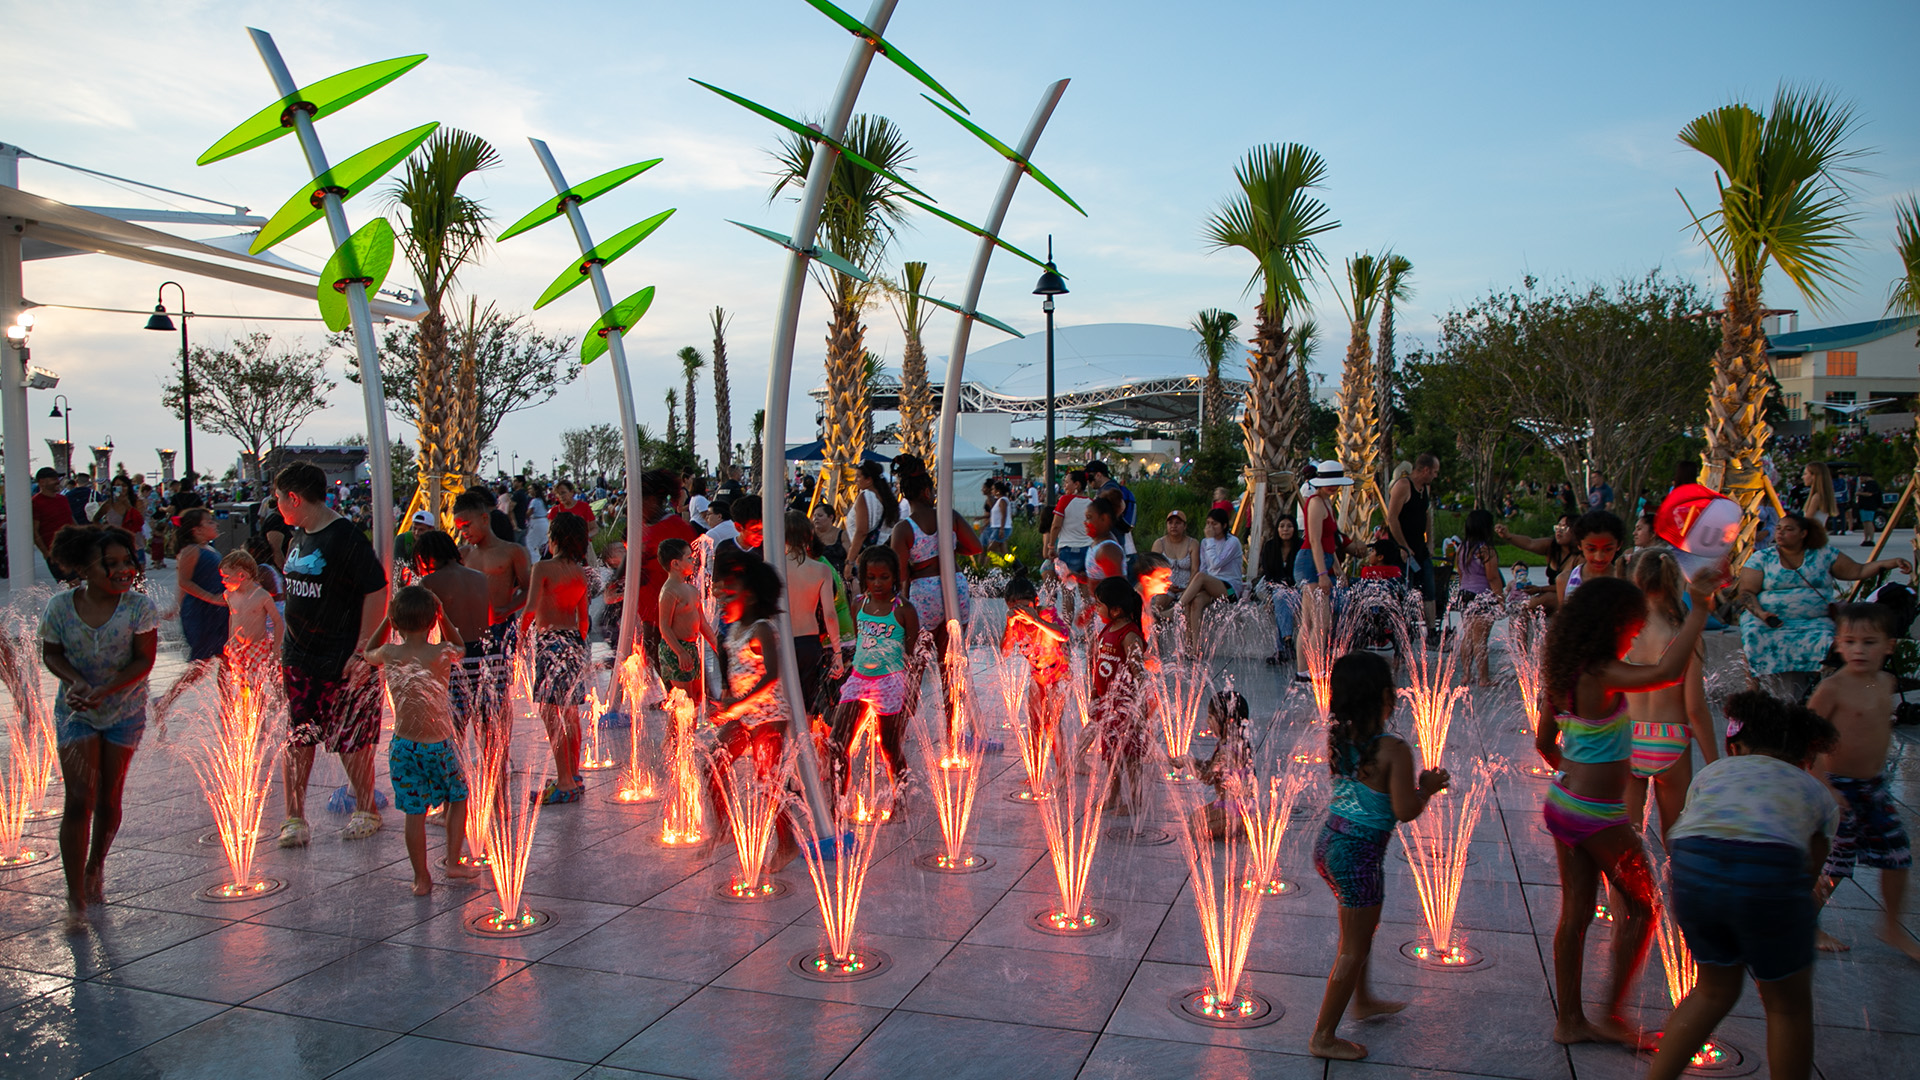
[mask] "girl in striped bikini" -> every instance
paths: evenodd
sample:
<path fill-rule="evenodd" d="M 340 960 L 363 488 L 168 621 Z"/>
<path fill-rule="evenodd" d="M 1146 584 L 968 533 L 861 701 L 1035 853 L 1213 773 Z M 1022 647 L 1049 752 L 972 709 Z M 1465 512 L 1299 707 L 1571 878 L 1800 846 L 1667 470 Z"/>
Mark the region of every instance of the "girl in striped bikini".
<path fill-rule="evenodd" d="M 1628 714 L 1632 722 L 1632 772 L 1626 792 L 1630 821 L 1643 823 L 1650 786 L 1658 809 L 1662 846 L 1684 806 L 1693 773 L 1692 744 L 1697 742 L 1705 763 L 1713 763 L 1720 755 L 1706 699 L 1703 679 L 1704 643 L 1695 642 L 1690 663 L 1677 685 L 1661 690 L 1628 695 Z M 1625 658 L 1631 663 L 1656 664 L 1685 621 L 1684 587 L 1677 563 L 1667 551 L 1657 548 L 1635 555 L 1630 568 L 1631 579 L 1647 597 L 1649 619 Z"/>
<path fill-rule="evenodd" d="M 1536 750 L 1557 771 L 1544 805 L 1545 824 L 1554 841 L 1561 879 L 1561 911 L 1553 944 L 1558 1015 L 1553 1039 L 1562 1044 L 1606 1039 L 1638 1048 L 1643 1042 L 1622 1020 L 1625 999 L 1645 959 L 1656 900 L 1648 860 L 1623 800 L 1631 771 L 1632 733 L 1625 695 L 1676 686 L 1687 669 L 1706 617 L 1707 602 L 1723 572 L 1707 571 L 1689 585 L 1693 608 L 1655 665 L 1635 664 L 1623 659 L 1647 620 L 1647 599 L 1633 583 L 1610 577 L 1592 577 L 1568 597 L 1550 628 L 1543 648 L 1541 704 Z M 1613 926 L 1610 981 L 1605 1018 L 1591 1023 L 1584 1012 L 1582 974 L 1586 932 L 1594 916 L 1597 887 L 1604 873 L 1624 909 Z"/>

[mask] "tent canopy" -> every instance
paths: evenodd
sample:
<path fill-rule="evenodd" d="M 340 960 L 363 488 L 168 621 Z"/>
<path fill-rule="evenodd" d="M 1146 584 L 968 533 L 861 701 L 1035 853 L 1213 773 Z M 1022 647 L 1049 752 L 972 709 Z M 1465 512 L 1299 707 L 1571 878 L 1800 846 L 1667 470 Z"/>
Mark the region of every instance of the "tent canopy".
<path fill-rule="evenodd" d="M 786 450 L 785 459 L 789 461 L 825 461 L 824 440 L 815 441 L 790 447 Z M 884 456 L 869 449 L 863 452 L 862 462 L 873 462 L 885 464 L 891 460 L 891 456 Z"/>

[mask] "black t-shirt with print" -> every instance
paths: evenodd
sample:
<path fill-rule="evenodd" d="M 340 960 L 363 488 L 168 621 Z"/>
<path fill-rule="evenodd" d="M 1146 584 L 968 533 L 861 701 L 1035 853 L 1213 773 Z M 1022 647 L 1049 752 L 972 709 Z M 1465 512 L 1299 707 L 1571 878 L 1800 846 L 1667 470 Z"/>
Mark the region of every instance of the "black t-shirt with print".
<path fill-rule="evenodd" d="M 284 563 L 286 623 L 283 663 L 323 678 L 337 679 L 360 642 L 361 616 L 364 598 L 387 587 L 386 575 L 372 546 L 363 533 L 349 521 L 341 517 L 314 533 L 294 530 Z"/>

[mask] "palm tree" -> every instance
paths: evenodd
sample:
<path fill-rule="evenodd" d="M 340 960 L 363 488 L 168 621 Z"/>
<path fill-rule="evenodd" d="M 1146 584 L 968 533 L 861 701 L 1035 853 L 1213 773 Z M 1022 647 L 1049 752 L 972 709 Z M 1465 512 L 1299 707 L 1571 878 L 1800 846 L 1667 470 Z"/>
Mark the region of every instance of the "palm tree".
<path fill-rule="evenodd" d="M 1920 197 L 1909 195 L 1904 201 L 1895 203 L 1896 231 L 1895 249 L 1903 272 L 1890 286 L 1887 313 L 1902 316 L 1920 315 Z"/>
<path fill-rule="evenodd" d="M 754 478 L 754 490 L 764 495 L 763 438 L 766 416 L 766 409 L 756 410 L 751 423 L 752 453 L 752 471 Z"/>
<path fill-rule="evenodd" d="M 1368 522 L 1378 498 L 1378 486 L 1372 474 L 1378 450 L 1376 439 L 1378 412 L 1375 397 L 1376 374 L 1371 346 L 1372 324 L 1386 284 L 1386 260 L 1364 253 L 1347 259 L 1347 293 L 1340 299 L 1350 321 L 1350 336 L 1338 399 L 1337 452 L 1348 476 L 1356 482 L 1342 509 L 1341 528 L 1356 537 Z"/>
<path fill-rule="evenodd" d="M 675 447 L 680 444 L 679 427 L 679 399 L 677 391 L 670 387 L 665 391 L 664 398 L 667 414 L 666 446 Z"/>
<path fill-rule="evenodd" d="M 1846 281 L 1841 264 L 1854 236 L 1845 175 L 1860 152 L 1845 147 L 1856 126 L 1853 110 L 1821 91 L 1780 86 L 1766 115 L 1741 102 L 1719 107 L 1686 124 L 1678 139 L 1714 162 L 1719 205 L 1701 215 L 1681 198 L 1726 281 L 1726 296 L 1705 421 L 1702 482 L 1738 500 L 1748 512 L 1738 551 L 1748 550 L 1766 485 L 1759 467 L 1772 431 L 1763 418 L 1770 377 L 1763 324 L 1762 281 L 1769 264 L 1776 265 L 1816 310 L 1827 305 L 1826 286 Z"/>
<path fill-rule="evenodd" d="M 1397 382 L 1395 359 L 1395 301 L 1410 299 L 1413 292 L 1410 278 L 1413 265 L 1405 256 L 1389 252 L 1385 257 L 1385 284 L 1381 295 L 1380 322 L 1376 360 L 1375 398 L 1379 417 L 1377 430 L 1380 491 L 1385 492 L 1394 461 L 1392 437 L 1393 404 Z"/>
<path fill-rule="evenodd" d="M 933 309 L 918 298 L 925 293 L 928 264 L 924 262 L 907 262 L 902 264 L 903 286 L 898 292 L 897 312 L 905 340 L 900 387 L 901 450 L 931 461 L 934 452 L 933 425 L 935 417 L 922 334 Z"/>
<path fill-rule="evenodd" d="M 1214 442 L 1217 433 L 1228 421 L 1228 408 L 1221 376 L 1221 367 L 1228 355 L 1241 344 L 1235 333 L 1240 320 L 1235 314 L 1215 308 L 1200 311 L 1189 325 L 1198 338 L 1195 350 L 1197 356 L 1202 359 L 1206 369 L 1201 403 L 1202 425 L 1200 434 L 1202 445 Z"/>
<path fill-rule="evenodd" d="M 479 202 L 459 192 L 459 187 L 469 176 L 498 164 L 498 153 L 481 137 L 455 128 L 441 128 L 407 160 L 400 176 L 387 191 L 389 207 L 405 219 L 396 226 L 400 246 L 419 283 L 427 313 L 420 321 L 416 340 L 419 353 L 418 403 L 419 475 L 427 483 L 427 509 L 437 515 L 448 508 L 453 491 L 446 489 L 448 476 L 470 473 L 478 463 L 465 457 L 472 442 L 473 397 L 461 397 L 443 306 L 461 268 L 479 254 L 485 243 L 489 216 Z"/>
<path fill-rule="evenodd" d="M 1288 331 L 1288 345 L 1294 361 L 1294 369 L 1287 385 L 1285 399 L 1280 403 L 1279 417 L 1288 433 L 1286 445 L 1290 460 L 1303 460 L 1311 453 L 1310 436 L 1312 386 L 1311 367 L 1320 344 L 1320 330 L 1317 321 L 1310 317 L 1302 317 Z"/>
<path fill-rule="evenodd" d="M 722 307 L 716 306 L 710 316 L 713 330 L 712 375 L 714 385 L 718 462 L 723 478 L 733 463 L 733 446 L 731 436 L 731 418 L 730 385 L 725 336 L 725 332 L 730 319 Z"/>
<path fill-rule="evenodd" d="M 1288 328 L 1295 304 L 1304 304 L 1306 286 L 1314 270 L 1326 264 L 1314 238 L 1338 226 L 1325 205 L 1310 192 L 1324 185 L 1326 162 L 1307 146 L 1291 143 L 1256 146 L 1234 170 L 1239 193 L 1228 198 L 1206 223 L 1205 236 L 1214 249 L 1235 248 L 1254 256 L 1257 265 L 1248 287 L 1259 286 L 1260 294 L 1249 364 L 1250 385 L 1241 424 L 1251 471 L 1259 476 L 1296 469 L 1299 440 L 1305 425 L 1287 425 L 1288 403 L 1304 401 L 1290 384 L 1296 379 Z M 1270 521 L 1254 522 L 1255 536 L 1266 536 Z M 1278 513 L 1277 499 L 1266 512 L 1268 519 Z"/>
<path fill-rule="evenodd" d="M 685 383 L 685 439 L 689 455 L 698 458 L 695 446 L 696 430 L 696 390 L 698 373 L 705 367 L 706 361 L 694 346 L 682 347 L 676 355 L 681 362 Z"/>
<path fill-rule="evenodd" d="M 818 280 L 830 303 L 831 315 L 826 354 L 825 467 L 837 470 L 836 509 L 845 512 L 854 492 L 854 475 L 865 450 L 872 409 L 864 378 L 864 314 L 873 299 L 874 282 L 862 282 L 833 270 L 821 270 Z M 820 223 L 820 236 L 829 250 L 873 277 L 905 214 L 904 189 L 887 176 L 837 155 Z M 883 171 L 899 175 L 912 153 L 900 128 L 884 116 L 862 114 L 852 117 L 843 143 Z M 803 187 L 817 145 L 810 139 L 787 135 L 775 153 L 775 180 L 770 199 L 790 187 Z"/>

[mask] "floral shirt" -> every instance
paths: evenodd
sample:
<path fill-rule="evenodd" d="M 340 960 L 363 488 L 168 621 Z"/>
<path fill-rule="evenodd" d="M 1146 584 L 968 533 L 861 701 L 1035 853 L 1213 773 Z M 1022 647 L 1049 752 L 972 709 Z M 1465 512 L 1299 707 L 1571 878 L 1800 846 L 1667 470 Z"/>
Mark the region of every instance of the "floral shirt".
<path fill-rule="evenodd" d="M 98 628 L 88 626 L 75 610 L 74 599 L 78 590 L 63 590 L 50 598 L 41 620 L 39 635 L 43 642 L 63 647 L 67 661 L 93 686 L 105 685 L 132 660 L 135 635 L 156 631 L 159 621 L 157 607 L 148 595 L 134 590 L 122 595 L 111 617 Z M 94 708 L 76 713 L 69 707 L 64 690 L 55 696 L 54 713 L 56 720 L 73 719 L 103 730 L 142 713 L 147 705 L 148 682 L 145 678 L 111 695 Z"/>
<path fill-rule="evenodd" d="M 1757 754 L 1722 757 L 1701 770 L 1692 781 L 1683 811 L 1670 833 L 1672 841 L 1691 836 L 1790 846 L 1806 852 L 1810 836 L 1817 831 L 1831 837 L 1839 821 L 1839 808 L 1826 786 L 1808 772 L 1773 757 Z"/>

